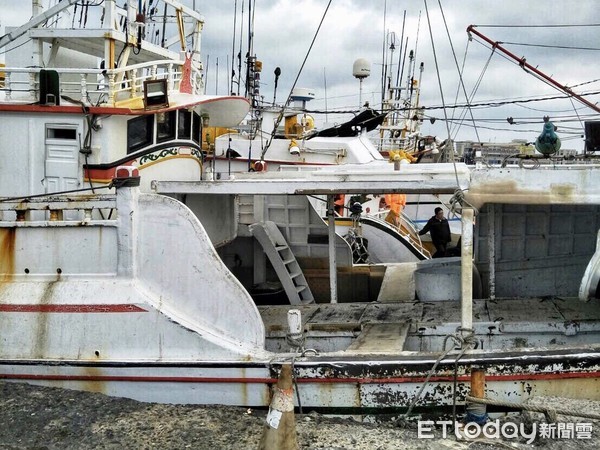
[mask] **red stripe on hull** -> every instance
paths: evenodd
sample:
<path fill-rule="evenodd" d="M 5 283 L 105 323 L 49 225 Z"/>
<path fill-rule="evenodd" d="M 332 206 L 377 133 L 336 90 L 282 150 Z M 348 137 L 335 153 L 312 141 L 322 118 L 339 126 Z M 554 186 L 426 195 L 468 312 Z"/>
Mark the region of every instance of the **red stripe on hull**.
<path fill-rule="evenodd" d="M 278 381 L 272 378 L 226 378 L 204 377 L 142 376 L 106 376 L 84 375 L 47 375 L 25 374 L 0 374 L 0 379 L 64 381 L 135 382 L 166 382 L 189 383 L 230 383 L 259 384 L 272 384 Z M 520 381 L 555 380 L 581 378 L 600 378 L 600 372 L 594 372 L 584 373 L 579 372 L 575 373 L 537 374 L 507 375 L 486 376 L 486 382 L 493 381 Z M 425 377 L 403 378 L 369 379 L 361 379 L 355 378 L 349 379 L 313 378 L 315 379 L 300 378 L 295 381 L 299 383 L 335 384 L 364 384 L 421 383 L 425 381 Z M 432 377 L 429 381 L 443 381 L 452 382 L 454 377 Z M 470 382 L 470 376 L 457 377 L 460 382 Z"/>
<path fill-rule="evenodd" d="M 146 312 L 148 311 L 136 305 L 128 304 L 95 304 L 91 305 L 87 304 L 0 304 L 0 312 L 24 312 L 47 313 L 113 313 L 136 312 Z"/>
<path fill-rule="evenodd" d="M 116 167 L 113 167 L 105 169 L 92 169 L 84 168 L 84 179 L 89 180 L 111 180 L 115 177 Z M 125 162 L 119 165 L 128 166 L 133 165 L 134 160 L 130 160 L 132 161 Z"/>
<path fill-rule="evenodd" d="M 77 381 L 120 382 L 166 382 L 189 383 L 218 383 L 273 384 L 277 382 L 277 379 L 258 378 L 228 378 L 194 377 L 161 377 L 157 376 L 153 377 L 131 376 L 105 376 L 83 375 L 46 375 L 24 374 L 0 374 L 0 379 L 38 380 L 57 381 Z"/>
<path fill-rule="evenodd" d="M 147 109 L 133 109 L 125 107 L 96 107 L 92 106 L 84 110 L 79 106 L 67 105 L 44 106 L 37 104 L 26 104 L 0 103 L 0 111 L 38 113 L 48 113 L 79 114 L 84 115 L 88 114 L 109 115 L 148 115 L 163 112 L 176 110 L 223 101 L 224 100 L 233 100 L 249 102 L 248 100 L 242 97 L 233 96 L 192 101 L 187 103 L 165 108 L 145 110 Z"/>

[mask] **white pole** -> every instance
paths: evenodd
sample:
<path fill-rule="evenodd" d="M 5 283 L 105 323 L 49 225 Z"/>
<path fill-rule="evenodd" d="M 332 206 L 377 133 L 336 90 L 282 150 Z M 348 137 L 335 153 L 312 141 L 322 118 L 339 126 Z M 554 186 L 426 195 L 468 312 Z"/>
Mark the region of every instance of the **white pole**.
<path fill-rule="evenodd" d="M 462 229 L 461 252 L 461 289 L 462 293 L 461 300 L 461 326 L 464 335 L 470 334 L 469 330 L 473 329 L 473 291 L 472 287 L 473 277 L 473 224 L 474 212 L 472 208 L 462 208 Z"/>
<path fill-rule="evenodd" d="M 359 108 L 362 108 L 362 88 L 363 78 L 359 78 Z"/>
<path fill-rule="evenodd" d="M 335 215 L 334 202 L 334 195 L 327 195 L 327 203 L 328 207 L 327 211 L 328 221 L 328 237 L 329 259 L 330 292 L 330 303 L 338 303 L 337 294 L 337 274 L 336 251 Z"/>

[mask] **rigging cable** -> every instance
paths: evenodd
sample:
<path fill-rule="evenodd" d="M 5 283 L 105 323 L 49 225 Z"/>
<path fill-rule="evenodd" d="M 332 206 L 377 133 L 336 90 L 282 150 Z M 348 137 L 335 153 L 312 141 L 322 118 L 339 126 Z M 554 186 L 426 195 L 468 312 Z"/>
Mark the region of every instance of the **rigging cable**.
<path fill-rule="evenodd" d="M 329 0 L 326 8 L 323 14 L 320 22 L 314 35 L 311 43 L 300 68 L 295 79 L 288 95 L 287 99 L 278 116 L 276 120 L 271 134 L 264 148 L 261 153 L 261 161 L 270 146 L 270 145 L 276 133 L 278 127 L 283 117 L 286 105 L 290 102 L 292 95 L 294 89 L 296 85 L 312 49 L 331 4 L 333 0 Z"/>
<path fill-rule="evenodd" d="M 163 15 L 163 22 L 162 33 L 161 46 L 162 48 L 166 48 L 166 33 L 167 13 L 167 3 L 164 4 Z"/>
<path fill-rule="evenodd" d="M 395 85 L 399 87 L 401 83 L 401 62 L 403 58 L 403 46 L 405 29 L 406 15 L 406 10 L 404 10 L 403 18 L 401 35 L 400 42 L 400 47 L 398 57 L 398 64 L 396 76 L 396 80 Z"/>
<path fill-rule="evenodd" d="M 424 2 L 427 18 L 429 32 L 432 45 L 433 54 L 440 92 L 440 96 L 442 103 L 446 129 L 448 134 L 448 138 L 447 143 L 450 147 L 449 152 L 451 156 L 451 161 L 453 165 L 456 182 L 456 190 L 453 196 L 454 201 L 453 205 L 456 206 L 466 203 L 477 213 L 477 209 L 475 208 L 467 202 L 464 196 L 464 192 L 460 185 L 454 152 L 454 148 L 452 142 L 447 112 L 445 104 L 437 56 L 433 36 L 430 17 L 427 2 L 427 0 L 424 0 Z M 448 152 L 445 148 L 441 155 L 447 155 Z M 439 3 L 440 8 L 443 12 L 441 3 Z M 453 212 L 457 210 L 455 209 L 453 208 Z"/>
<path fill-rule="evenodd" d="M 381 104 L 384 105 L 385 95 L 385 89 L 386 65 L 386 30 L 387 8 L 387 0 L 384 0 L 384 5 L 383 28 L 382 51 L 382 62 L 383 62 L 381 70 Z"/>
<path fill-rule="evenodd" d="M 493 25 L 476 25 L 479 29 L 484 27 L 489 28 L 548 28 L 567 28 L 578 27 L 576 28 L 583 27 L 600 27 L 600 23 L 598 24 L 565 24 L 543 25 Z"/>
<path fill-rule="evenodd" d="M 412 104 L 414 91 L 413 87 L 414 73 L 416 66 L 416 59 L 418 44 L 419 35 L 420 29 L 421 15 L 421 11 L 419 11 L 418 21 L 417 28 L 417 36 L 415 42 L 415 48 L 412 52 L 412 58 L 409 62 L 409 66 L 407 72 L 407 83 L 408 81 L 407 90 L 407 98 L 406 102 L 410 107 L 408 117 L 411 117 L 410 109 L 412 109 Z"/>
<path fill-rule="evenodd" d="M 469 105 L 470 101 L 467 94 L 466 89 L 464 84 L 463 73 L 459 66 L 455 51 L 450 34 L 445 16 L 441 2 L 441 0 L 438 0 L 438 3 L 446 31 L 451 49 L 453 58 L 454 61 L 459 74 L 459 84 L 462 89 L 465 96 L 465 100 L 467 101 L 467 109 L 471 117 L 471 121 L 473 122 L 474 128 L 478 141 L 481 141 L 475 122 L 474 116 L 472 111 Z M 465 50 L 465 60 L 463 60 L 463 70 L 466 59 L 466 55 L 468 44 Z M 457 94 L 458 97 L 458 91 Z"/>
<path fill-rule="evenodd" d="M 504 55 L 501 56 L 520 67 L 527 73 L 533 76 L 555 90 L 567 93 L 567 97 L 575 97 L 579 101 L 592 109 L 599 111 L 596 105 L 582 98 L 582 96 L 573 92 L 570 88 L 557 82 L 551 78 L 540 72 L 535 68 L 532 67 L 530 63 L 525 64 L 525 57 L 518 60 L 511 59 Z M 484 47 L 488 46 L 482 42 L 476 41 L 481 43 Z M 492 47 L 493 51 L 495 49 L 497 42 Z M 529 70 L 526 66 L 530 67 L 534 70 Z"/>
<path fill-rule="evenodd" d="M 570 102 L 576 115 L 579 122 L 582 130 L 584 130 L 585 126 L 576 108 L 572 98 L 570 96 L 569 98 Z"/>
<path fill-rule="evenodd" d="M 401 61 L 401 67 L 400 72 L 397 83 L 398 83 L 399 88 L 401 86 L 403 77 L 404 77 L 404 71 L 406 59 L 407 50 L 408 46 L 408 37 L 406 37 L 404 47 L 404 49 L 401 56 L 402 60 Z M 395 100 L 400 100 L 401 96 L 401 89 L 398 89 L 396 93 Z M 400 54 L 399 57 L 400 59 Z M 400 63 L 399 66 L 400 68 Z"/>
<path fill-rule="evenodd" d="M 233 33 L 232 44 L 232 64 L 231 68 L 230 91 L 230 95 L 234 93 L 233 89 L 235 73 L 235 44 L 236 38 L 237 16 L 237 0 L 235 0 L 234 7 Z"/>
<path fill-rule="evenodd" d="M 522 43 L 502 41 L 498 41 L 499 44 L 505 44 L 519 46 L 537 47 L 542 48 L 564 49 L 573 50 L 599 51 L 600 51 L 600 48 L 586 47 L 561 46 L 557 45 L 534 44 L 528 43 Z"/>
<path fill-rule="evenodd" d="M 242 57 L 241 53 L 243 46 L 244 24 L 244 0 L 242 0 L 241 8 L 240 27 L 240 35 L 238 55 L 238 82 L 237 95 L 240 96 L 240 91 L 242 80 Z"/>
<path fill-rule="evenodd" d="M 427 2 L 427 0 L 424 0 L 425 9 L 426 13 L 428 26 L 430 37 L 432 44 L 432 48 L 437 77 L 440 94 L 440 98 L 442 103 L 446 129 L 449 141 L 451 138 L 448 117 L 447 112 L 445 108 L 445 102 L 444 98 L 443 89 L 441 82 L 439 67 L 436 50 L 434 42 L 433 35 Z M 454 155 L 454 151 L 451 151 L 451 161 L 455 164 Z M 460 186 L 459 181 L 455 166 L 455 171 L 457 186 Z"/>
<path fill-rule="evenodd" d="M 457 135 L 463 122 L 468 110 L 472 114 L 472 102 L 480 86 L 483 79 L 484 75 L 488 68 L 495 51 L 493 48 L 489 56 L 472 90 L 470 95 L 467 99 L 466 105 L 464 105 L 464 109 L 459 116 L 458 124 L 456 127 L 454 135 Z"/>
<path fill-rule="evenodd" d="M 462 81 L 462 75 L 463 75 L 470 43 L 469 39 L 467 42 L 463 56 L 462 65 L 459 70 L 459 76 Z M 454 99 L 454 104 L 458 103 L 459 94 L 460 90 L 460 86 L 461 85 L 457 86 L 456 93 Z M 451 120 L 454 120 L 455 116 L 455 111 L 454 108 L 451 116 Z M 469 101 L 468 100 L 468 97 L 465 93 L 465 100 Z M 468 102 L 469 104 L 470 106 L 470 102 Z"/>

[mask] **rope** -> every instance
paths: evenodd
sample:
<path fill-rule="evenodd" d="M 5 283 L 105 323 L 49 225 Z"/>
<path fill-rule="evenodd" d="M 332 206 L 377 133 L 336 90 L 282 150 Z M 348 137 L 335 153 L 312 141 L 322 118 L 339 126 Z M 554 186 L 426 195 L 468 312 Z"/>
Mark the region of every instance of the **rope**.
<path fill-rule="evenodd" d="M 286 341 L 290 346 L 293 349 L 299 350 L 298 349 L 304 350 L 305 338 L 304 334 L 302 333 L 297 333 L 291 334 L 293 333 L 289 333 L 287 334 L 286 335 Z"/>
<path fill-rule="evenodd" d="M 296 376 L 295 365 L 295 358 L 292 358 L 291 362 L 292 370 L 292 379 L 295 391 L 296 391 L 296 395 L 300 414 L 304 414 L 303 413 L 302 405 L 299 393 L 298 385 Z"/>
<path fill-rule="evenodd" d="M 452 214 L 456 216 L 461 214 L 462 210 L 463 204 L 467 204 L 471 208 L 474 210 L 474 214 L 478 216 L 479 212 L 478 209 L 467 201 L 465 197 L 464 191 L 460 189 L 457 189 L 449 201 L 450 206 L 449 208 Z"/>
<path fill-rule="evenodd" d="M 318 356 L 318 351 L 314 349 L 310 349 L 305 348 L 305 335 L 302 333 L 286 333 L 286 341 L 290 346 L 292 350 L 300 354 L 303 358 L 307 353 L 311 353 Z"/>
<path fill-rule="evenodd" d="M 468 402 L 478 403 L 486 405 L 500 406 L 509 408 L 541 413 L 545 414 L 552 413 L 568 416 L 573 416 L 597 420 L 600 420 L 600 414 L 586 413 L 579 411 L 564 409 L 556 409 L 540 406 L 528 405 L 521 403 L 508 402 L 504 401 L 478 398 L 467 395 L 465 398 Z"/>
<path fill-rule="evenodd" d="M 457 355 L 455 362 L 457 362 L 464 354 L 467 350 L 475 347 L 476 339 L 474 335 L 474 330 L 470 329 L 466 329 L 459 327 L 456 334 L 450 334 L 444 337 L 443 346 L 444 352 L 435 362 L 418 392 L 416 396 L 415 396 L 405 414 L 398 419 L 396 423 L 399 424 L 409 416 L 419 400 L 424 390 L 437 368 L 440 362 L 448 356 L 448 354 L 455 349 L 451 346 L 447 351 L 446 348 L 447 343 L 451 338 L 457 344 L 461 345 L 461 350 Z M 464 337 L 459 334 L 462 331 L 468 331 L 470 334 Z"/>
<path fill-rule="evenodd" d="M 466 414 L 463 420 L 464 423 L 474 422 L 480 425 L 484 425 L 488 421 L 489 417 L 486 410 L 487 410 L 486 405 L 478 403 L 470 402 L 466 402 Z M 453 417 L 454 422 L 456 423 L 456 419 L 457 418 Z"/>

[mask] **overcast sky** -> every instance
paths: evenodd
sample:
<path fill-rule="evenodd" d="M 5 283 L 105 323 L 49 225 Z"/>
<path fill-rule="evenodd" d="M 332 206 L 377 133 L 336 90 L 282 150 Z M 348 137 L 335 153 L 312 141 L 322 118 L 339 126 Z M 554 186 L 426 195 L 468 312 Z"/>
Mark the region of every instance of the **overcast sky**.
<path fill-rule="evenodd" d="M 466 29 L 469 24 L 481 25 L 477 29 L 492 40 L 505 42 L 506 48 L 561 83 L 570 86 L 578 93 L 600 92 L 600 51 L 600 26 L 588 26 L 600 23 L 599 1 L 593 0 L 506 0 L 499 2 L 483 0 L 333 0 L 297 84 L 315 91 L 316 99 L 308 104 L 307 108 L 324 109 L 326 101 L 329 109 L 357 109 L 359 105 L 359 81 L 352 76 L 352 64 L 358 57 L 371 61 L 371 76 L 364 81 L 362 99 L 378 109 L 381 105 L 381 79 L 384 38 L 388 46 L 394 32 L 396 51 L 386 50 L 386 58 L 394 63 L 390 68 L 396 82 L 398 59 L 406 41 L 401 43 L 403 16 L 406 10 L 404 37 L 408 39 L 408 49 L 416 51 L 416 64 L 424 63 L 420 104 L 429 108 L 425 116 L 436 118 L 435 124 L 425 120 L 420 131 L 445 139 L 448 134 L 442 106 L 465 102 L 465 95 L 459 87 L 458 72 L 449 39 L 449 34 L 459 66 L 464 67 L 464 88 L 477 104 L 494 103 L 562 95 L 506 59 L 475 40 L 469 42 Z M 278 104 L 285 100 L 296 77 L 327 6 L 329 0 L 256 0 L 254 15 L 254 52 L 263 65 L 261 92 L 266 102 L 273 101 L 274 69 L 279 66 L 282 72 L 277 92 Z M 548 115 L 555 121 L 565 148 L 582 149 L 583 121 L 600 118 L 591 108 L 563 99 L 473 109 L 477 129 L 469 118 L 457 128 L 461 109 L 447 109 L 447 116 L 453 120 L 450 130 L 453 139 L 504 142 L 514 139 L 534 140 L 541 131 L 543 115 Z M 239 51 L 242 0 L 183 0 L 184 4 L 196 7 L 206 20 L 203 36 L 203 62 L 208 60 L 207 93 L 225 94 L 229 91 L 228 78 L 231 69 L 235 6 L 237 2 L 237 18 L 235 52 Z M 30 16 L 30 3 L 0 0 L 2 26 L 18 25 Z M 248 5 L 244 0 L 244 17 L 243 56 L 247 50 Z M 586 99 L 594 103 L 600 100 L 599 95 L 587 95 Z M 405 64 L 402 86 L 406 86 L 407 68 Z M 434 60 L 434 47 L 438 59 L 439 75 Z M 330 115 L 330 123 L 344 118 Z M 514 124 L 508 124 L 507 117 L 512 117 Z M 217 57 L 219 62 L 219 77 L 216 68 Z"/>

